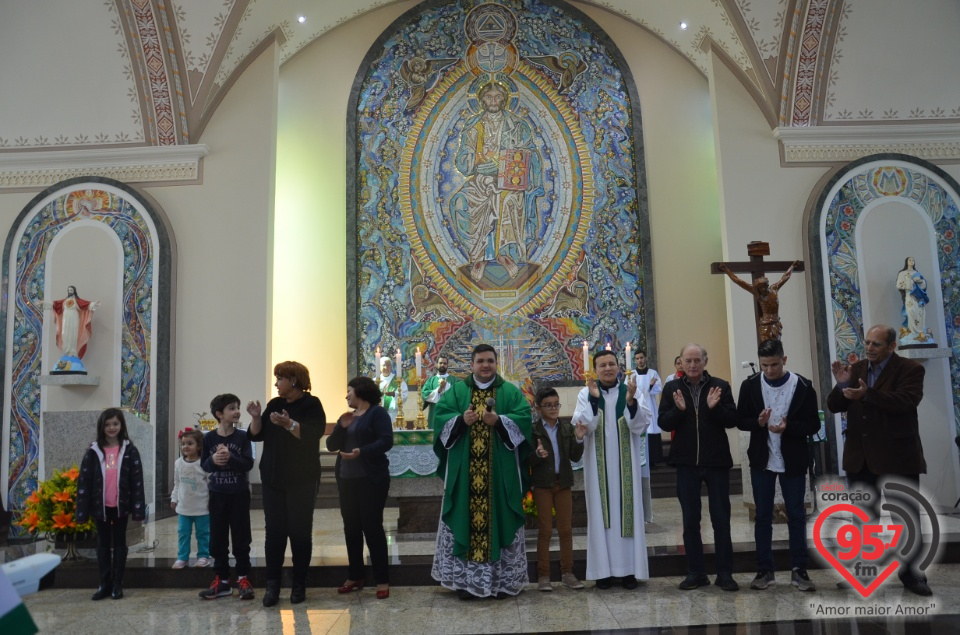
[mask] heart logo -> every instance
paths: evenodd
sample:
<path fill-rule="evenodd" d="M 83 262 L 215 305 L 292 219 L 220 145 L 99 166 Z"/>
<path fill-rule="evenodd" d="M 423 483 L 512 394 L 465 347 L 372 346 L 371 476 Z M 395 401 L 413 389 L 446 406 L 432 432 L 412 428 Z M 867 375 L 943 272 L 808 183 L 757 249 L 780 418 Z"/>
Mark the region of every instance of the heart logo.
<path fill-rule="evenodd" d="M 866 598 L 874 592 L 900 565 L 899 560 L 893 560 L 881 571 L 873 582 L 866 586 L 844 566 L 822 541 L 821 531 L 824 521 L 834 514 L 842 512 L 851 512 L 865 524 L 869 519 L 868 513 L 851 504 L 837 504 L 826 509 L 819 515 L 814 527 L 814 540 L 817 551 L 843 576 L 862 597 Z"/>

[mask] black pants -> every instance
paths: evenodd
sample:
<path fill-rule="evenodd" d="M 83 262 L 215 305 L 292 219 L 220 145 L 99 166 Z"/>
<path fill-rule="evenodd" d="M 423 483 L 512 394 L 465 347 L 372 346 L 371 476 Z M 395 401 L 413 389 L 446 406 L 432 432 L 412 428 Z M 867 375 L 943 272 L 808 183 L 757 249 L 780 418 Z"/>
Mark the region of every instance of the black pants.
<path fill-rule="evenodd" d="M 875 522 L 881 516 L 883 497 L 878 486 L 878 481 L 886 476 L 873 473 L 866 466 L 859 472 L 847 472 L 849 490 L 855 490 L 861 485 L 867 485 L 877 494 L 871 501 L 872 505 L 863 505 L 865 509 L 870 515 L 870 521 Z M 916 532 L 916 544 L 911 553 L 903 560 L 903 565 L 898 572 L 899 578 L 903 581 L 908 581 L 912 579 L 926 580 L 925 574 L 919 571 L 918 566 L 926 554 L 924 552 L 922 530 Z M 898 475 L 895 477 L 918 491 L 920 478 L 918 473 L 917 475 Z M 895 523 L 898 514 L 893 514 Z"/>
<path fill-rule="evenodd" d="M 126 533 L 129 516 L 118 517 L 118 508 L 114 507 L 106 507 L 106 519 L 102 520 L 94 519 L 97 532 L 97 546 L 98 550 L 117 548 L 126 548 Z"/>
<path fill-rule="evenodd" d="M 654 433 L 647 436 L 649 447 L 649 460 L 652 465 L 655 465 L 663 463 L 663 453 L 662 438 L 660 433 Z"/>
<path fill-rule="evenodd" d="M 291 546 L 293 569 L 293 584 L 304 585 L 312 554 L 312 532 L 315 498 L 317 489 L 316 482 L 312 480 L 297 487 L 288 487 L 281 489 L 262 484 L 263 506 L 265 521 L 265 546 L 266 576 L 268 581 L 280 582 L 286 547 L 288 538 Z"/>
<path fill-rule="evenodd" d="M 677 493 L 682 513 L 684 547 L 687 555 L 688 573 L 698 575 L 705 574 L 705 570 L 701 532 L 701 482 L 706 483 L 711 521 L 714 531 L 717 575 L 732 575 L 732 545 L 730 529 L 730 518 L 731 514 L 729 488 L 729 468 L 698 467 L 678 465 L 676 469 L 677 477 Z"/>
<path fill-rule="evenodd" d="M 209 495 L 210 529 L 210 550 L 215 562 L 215 571 L 222 580 L 229 580 L 228 544 L 232 544 L 232 552 L 236 561 L 236 572 L 238 576 L 248 576 L 251 567 L 250 558 L 251 533 L 250 516 L 250 489 L 245 489 L 231 495 L 211 491 Z"/>
<path fill-rule="evenodd" d="M 363 543 L 365 538 L 370 554 L 375 584 L 388 584 L 388 556 L 386 536 L 383 527 L 383 513 L 390 484 L 389 477 L 375 482 L 368 477 L 338 479 L 339 498 L 349 565 L 348 575 L 351 580 L 364 579 Z"/>

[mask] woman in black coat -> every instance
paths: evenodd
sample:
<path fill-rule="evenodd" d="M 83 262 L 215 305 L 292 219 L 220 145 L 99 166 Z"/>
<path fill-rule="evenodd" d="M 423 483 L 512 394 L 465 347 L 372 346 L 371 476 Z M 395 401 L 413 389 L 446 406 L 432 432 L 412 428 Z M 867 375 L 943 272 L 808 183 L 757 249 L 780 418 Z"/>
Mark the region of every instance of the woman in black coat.
<path fill-rule="evenodd" d="M 377 585 L 376 597 L 381 600 L 389 597 L 387 540 L 383 527 L 383 513 L 390 485 L 389 462 L 386 452 L 393 446 L 393 432 L 389 414 L 380 404 L 382 395 L 376 383 L 368 377 L 359 376 L 349 381 L 346 399 L 349 407 L 355 410 L 351 416 L 343 416 L 327 440 L 327 450 L 340 452 L 336 464 L 336 473 L 349 565 L 348 579 L 337 591 L 342 594 L 362 589 L 365 582 L 363 555 L 364 537 L 370 552 L 374 580 Z"/>
<path fill-rule="evenodd" d="M 293 569 L 290 602 L 296 604 L 305 601 L 306 577 L 312 555 L 312 545 L 314 505 L 320 473 L 319 451 L 326 424 L 324 409 L 319 399 L 309 393 L 311 386 L 308 368 L 297 362 L 287 361 L 275 365 L 274 372 L 278 396 L 270 401 L 262 411 L 259 402 L 250 402 L 246 408 L 252 418 L 248 433 L 251 441 L 263 441 L 263 452 L 260 462 L 265 529 L 266 589 L 262 604 L 267 607 L 278 604 L 282 569 L 288 538 L 291 549 Z"/>

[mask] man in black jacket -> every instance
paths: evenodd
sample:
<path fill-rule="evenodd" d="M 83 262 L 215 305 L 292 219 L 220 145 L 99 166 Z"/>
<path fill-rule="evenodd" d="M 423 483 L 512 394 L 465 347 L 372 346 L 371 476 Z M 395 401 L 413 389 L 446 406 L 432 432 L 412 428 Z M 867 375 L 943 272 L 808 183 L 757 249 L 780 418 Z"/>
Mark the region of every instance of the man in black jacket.
<path fill-rule="evenodd" d="M 776 483 L 779 478 L 787 516 L 792 571 L 790 583 L 802 591 L 815 591 L 815 586 L 806 573 L 808 558 L 806 537 L 804 499 L 806 488 L 806 471 L 809 459 L 807 437 L 818 432 L 820 425 L 816 393 L 809 379 L 785 370 L 786 358 L 781 341 L 767 339 L 759 346 L 758 355 L 761 371 L 742 382 L 738 401 L 739 429 L 750 432 L 748 454 L 755 505 L 755 536 L 758 573 L 750 585 L 751 589 L 763 590 L 775 582 L 772 548 L 772 522 Z"/>
<path fill-rule="evenodd" d="M 711 584 L 705 573 L 702 542 L 700 533 L 701 507 L 700 487 L 703 481 L 707 485 L 710 515 L 715 539 L 717 576 L 715 584 L 726 591 L 737 591 L 739 586 L 732 576 L 732 544 L 730 532 L 730 470 L 733 464 L 726 430 L 737 426 L 739 420 L 729 384 L 724 380 L 710 376 L 706 371 L 707 352 L 700 344 L 690 343 L 680 352 L 684 376 L 671 381 L 664 387 L 659 409 L 659 425 L 664 430 L 677 432 L 671 444 L 670 462 L 677 470 L 677 492 L 683 518 L 683 536 L 688 565 L 688 574 L 678 587 L 685 591 Z"/>

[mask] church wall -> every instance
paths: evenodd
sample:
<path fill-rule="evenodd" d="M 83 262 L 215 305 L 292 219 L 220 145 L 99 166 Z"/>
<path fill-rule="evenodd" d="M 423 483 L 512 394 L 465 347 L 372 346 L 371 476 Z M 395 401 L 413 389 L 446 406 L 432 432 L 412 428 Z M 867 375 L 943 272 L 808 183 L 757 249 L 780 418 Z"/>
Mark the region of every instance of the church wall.
<path fill-rule="evenodd" d="M 367 13 L 328 32 L 283 65 L 280 73 L 277 160 L 275 295 L 273 342 L 273 362 L 294 359 L 310 368 L 314 394 L 321 399 L 330 422 L 346 409 L 347 358 L 346 269 L 346 137 L 347 104 L 357 70 L 377 36 L 417 2 L 401 2 Z"/>
<path fill-rule="evenodd" d="M 271 263 L 276 127 L 277 47 L 271 46 L 248 68 L 226 96 L 197 142 L 210 146 L 210 153 L 203 161 L 203 184 L 180 187 L 156 187 L 148 190 L 168 216 L 178 252 L 178 276 L 176 281 L 175 334 L 173 359 L 175 396 L 170 425 L 171 461 L 177 456 L 176 429 L 196 425 L 196 413 L 207 412 L 213 396 L 226 392 L 236 393 L 244 405 L 251 399 L 263 400 L 272 377 L 267 367 L 271 332 L 272 267 Z M 259 472 L 255 467 L 250 479 L 259 481 Z"/>
<path fill-rule="evenodd" d="M 345 150 L 347 101 L 356 70 L 374 39 L 415 2 L 395 4 L 359 17 L 327 33 L 282 66 L 280 77 L 277 173 L 277 238 L 274 323 L 274 360 L 296 358 L 310 367 L 315 392 L 324 403 L 329 417 L 341 411 L 346 380 L 346 316 L 345 187 L 347 175 L 342 159 Z M 606 11 L 578 3 L 577 7 L 598 23 L 620 47 L 637 84 L 643 119 L 649 191 L 659 369 L 664 377 L 672 371 L 672 360 L 688 340 L 701 340 L 710 352 L 712 369 L 727 373 L 728 359 L 725 316 L 722 308 L 724 300 L 722 281 L 705 274 L 711 261 L 722 259 L 713 133 L 707 81 L 699 71 L 654 35 Z M 295 312 L 284 298 L 300 293 Z M 304 329 L 302 315 L 321 316 Z M 312 289 L 305 298 L 298 289 Z M 296 278 L 284 274 L 296 270 Z M 699 298 L 693 309 L 691 298 Z"/>
<path fill-rule="evenodd" d="M 709 263 L 722 258 L 718 189 L 713 124 L 707 79 L 690 63 L 657 37 L 611 13 L 579 2 L 577 7 L 597 22 L 616 43 L 630 67 L 637 87 L 644 124 L 643 139 L 646 161 L 653 267 L 653 286 L 657 332 L 657 368 L 663 378 L 673 372 L 673 360 L 686 342 L 701 342 L 709 352 L 709 370 L 725 373 L 728 361 L 726 318 L 723 312 L 724 297 L 722 284 L 708 274 Z"/>
<path fill-rule="evenodd" d="M 712 98 L 715 120 L 717 159 L 721 176 L 722 234 L 724 261 L 748 261 L 746 245 L 752 241 L 769 242 L 771 254 L 765 260 L 807 260 L 803 244 L 805 232 L 804 209 L 825 168 L 785 168 L 780 165 L 778 145 L 764 117 L 740 81 L 717 57 L 712 55 Z M 782 341 L 788 358 L 788 368 L 815 380 L 815 350 L 812 344 L 813 324 L 808 308 L 808 276 L 804 273 L 795 273 L 780 291 L 780 314 L 783 325 Z M 753 301 L 749 294 L 731 282 L 726 285 L 726 302 L 731 348 L 730 367 L 713 366 L 713 371 L 731 377 L 735 392 L 751 371 L 741 368 L 740 361 L 756 361 L 756 333 Z M 783 272 L 769 274 L 770 283 L 778 282 Z M 723 283 L 725 276 L 716 275 L 716 279 Z M 749 273 L 740 276 L 749 281 Z"/>

